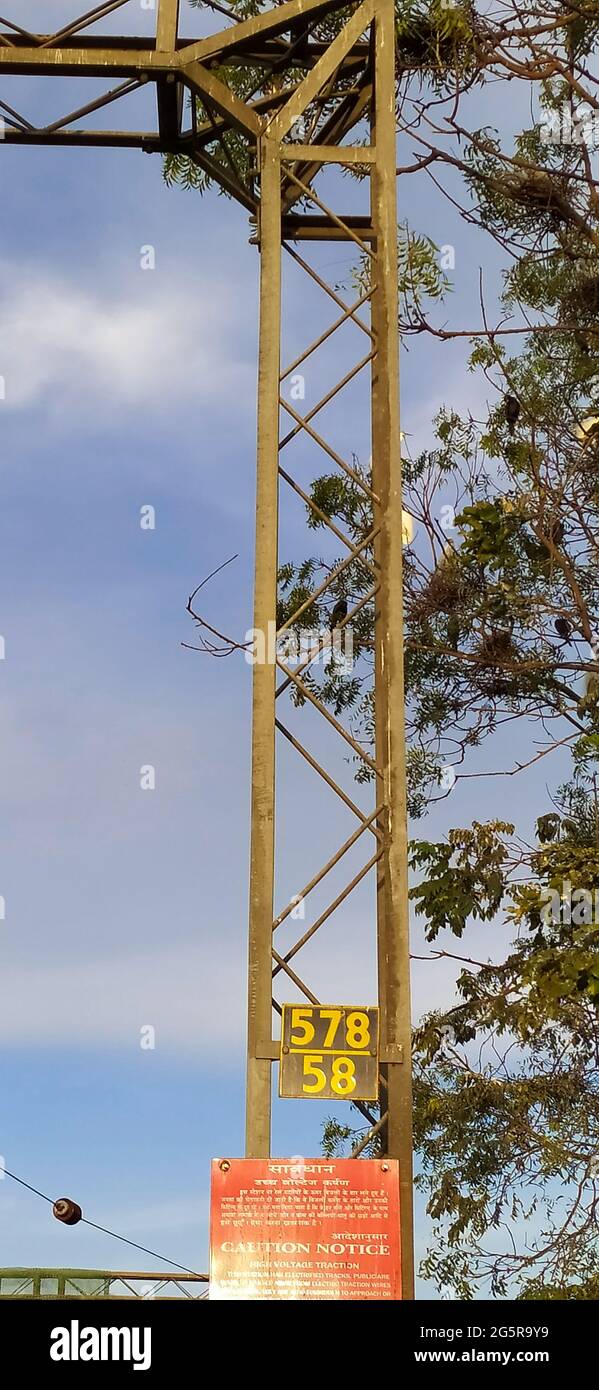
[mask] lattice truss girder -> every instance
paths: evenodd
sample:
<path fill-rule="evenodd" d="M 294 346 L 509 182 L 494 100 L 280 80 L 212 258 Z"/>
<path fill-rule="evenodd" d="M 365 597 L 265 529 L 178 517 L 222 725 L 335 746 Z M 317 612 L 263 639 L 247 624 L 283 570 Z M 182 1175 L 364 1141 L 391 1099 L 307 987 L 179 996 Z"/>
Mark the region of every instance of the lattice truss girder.
<path fill-rule="evenodd" d="M 112 1271 L 0 1268 L 0 1300 L 22 1298 L 66 1299 L 103 1301 L 111 1298 L 149 1300 L 203 1301 L 208 1296 L 208 1276 L 185 1273 L 174 1275 L 168 1273 L 116 1272 Z"/>
<path fill-rule="evenodd" d="M 412 1285 L 410 1036 L 401 557 L 402 526 L 398 403 L 397 252 L 395 171 L 394 16 L 392 0 L 364 0 L 344 13 L 342 29 L 284 107 L 270 118 L 258 142 L 261 197 L 256 236 L 261 249 L 261 297 L 255 630 L 266 634 L 275 616 L 278 551 L 279 486 L 291 489 L 342 547 L 342 558 L 278 629 L 279 640 L 343 581 L 350 592 L 357 567 L 366 580 L 356 586 L 359 596 L 339 626 L 349 627 L 367 605 L 374 615 L 375 750 L 370 752 L 323 700 L 308 674 L 321 653 L 322 639 L 295 666 L 277 650 L 276 661 L 254 667 L 252 833 L 249 976 L 248 1153 L 259 1155 L 269 1152 L 271 1065 L 278 1048 L 272 1033 L 272 1010 L 280 1011 L 283 988 L 318 1003 L 317 983 L 306 971 L 314 938 L 343 915 L 349 897 L 370 874 L 376 902 L 378 981 L 381 1029 L 380 1117 L 361 1104 L 369 1128 L 355 1156 L 375 1133 L 381 1134 L 385 1151 L 399 1157 L 403 1190 L 404 1291 L 409 1298 Z M 292 917 L 296 894 L 274 914 L 276 797 L 275 786 L 275 730 L 337 797 L 355 821 L 353 829 L 322 867 L 296 888 L 306 905 L 360 848 L 364 857 L 316 913 L 309 913 L 286 948 L 278 945 L 281 928 L 298 926 Z M 359 144 L 295 145 L 290 137 L 297 122 L 332 82 L 347 54 L 368 45 Z M 332 305 L 328 324 L 289 361 L 280 361 L 282 314 L 282 250 Z M 372 805 L 366 813 L 344 787 L 303 733 L 299 720 L 291 730 L 281 706 L 293 693 L 325 723 L 334 742 L 371 773 Z M 365 534 L 357 539 L 315 502 L 310 487 L 287 460 L 287 449 L 303 439 L 302 465 L 309 454 L 314 473 L 337 472 L 359 492 L 369 519 Z M 336 291 L 323 269 L 293 247 L 288 207 L 301 200 L 302 236 L 314 225 L 353 248 L 362 270 L 354 297 Z M 345 395 L 367 371 L 370 375 L 371 477 L 365 476 L 329 437 L 327 407 L 339 413 Z M 285 383 L 351 327 L 359 344 L 355 356 L 308 410 L 289 398 Z M 368 211 L 352 218 L 334 210 L 340 179 L 330 178 L 326 197 L 313 186 L 319 166 L 360 164 Z"/>
<path fill-rule="evenodd" d="M 276 664 L 283 677 L 276 686 L 275 697 L 277 712 L 286 693 L 317 711 L 340 741 L 345 754 L 362 765 L 374 781 L 375 805 L 367 815 L 326 767 L 284 723 L 282 711 L 275 719 L 277 730 L 333 792 L 358 823 L 339 848 L 279 912 L 273 923 L 274 934 L 292 918 L 299 899 L 304 908 L 316 891 L 369 831 L 375 842 L 373 854 L 311 924 L 304 929 L 282 956 L 273 944 L 273 980 L 282 974 L 312 1003 L 322 1002 L 290 963 L 348 898 L 382 856 L 383 831 L 379 825 L 383 810 L 380 770 L 367 749 L 322 701 L 314 684 L 307 684 L 311 672 L 323 661 L 342 662 L 343 629 L 350 629 L 360 613 L 375 603 L 380 589 L 373 548 L 380 535 L 380 525 L 367 525 L 365 536 L 356 542 L 318 504 L 281 461 L 278 475 L 343 549 L 343 558 L 325 572 L 325 577 L 277 628 Z M 363 472 L 332 446 L 322 426 L 314 427 L 315 418 L 333 402 L 343 410 L 343 394 L 376 359 L 376 343 L 372 329 L 359 310 L 366 311 L 372 298 L 372 283 L 349 303 L 321 277 L 307 259 L 283 242 L 295 265 L 330 299 L 337 311 L 324 328 L 290 363 L 284 365 L 279 378 L 283 387 L 311 362 L 313 380 L 319 378 L 319 356 L 351 324 L 366 337 L 368 347 L 330 388 L 302 415 L 282 392 L 279 398 L 280 409 L 292 419 L 294 425 L 279 438 L 279 459 L 288 445 L 302 437 L 308 440 L 307 453 L 316 456 L 316 467 L 350 478 L 369 513 L 380 503 Z M 367 579 L 366 591 L 349 606 L 347 615 L 336 622 L 334 632 L 318 636 L 293 666 L 285 657 L 285 638 L 298 632 L 299 625 L 329 593 L 336 593 L 339 582 L 349 592 L 356 587 L 352 572 L 357 564 Z M 356 237 L 357 255 L 373 260 L 373 253 L 367 244 Z M 282 167 L 287 156 L 284 146 L 280 147 Z M 281 1012 L 279 1001 L 273 998 L 274 1010 Z M 302 184 L 305 198 L 311 192 Z M 321 210 L 327 206 L 319 199 Z M 374 1122 L 364 1106 L 364 1113 Z"/>
<path fill-rule="evenodd" d="M 256 184 L 256 140 L 278 112 L 300 91 L 298 110 L 302 112 L 309 143 L 336 143 L 362 118 L 369 99 L 369 47 L 361 35 L 345 49 L 339 63 L 333 54 L 330 78 L 304 101 L 305 81 L 320 61 L 330 59 L 331 37 L 339 27 L 336 0 L 291 0 L 244 21 L 214 0 L 209 5 L 228 17 L 222 31 L 196 41 L 179 35 L 179 0 L 157 0 L 156 32 L 153 39 L 97 33 L 96 26 L 118 11 L 139 12 L 137 0 L 107 0 L 50 35 L 30 33 L 15 21 L 0 19 L 0 76 L 82 77 L 120 81 L 49 123 L 40 124 L 31 113 L 19 113 L 7 82 L 1 82 L 0 113 L 4 122 L 3 137 L 8 143 L 89 146 L 132 146 L 186 157 L 254 214 L 260 197 Z M 140 130 L 127 126 L 128 99 L 150 83 L 156 85 L 157 128 Z M 98 129 L 89 123 L 103 108 L 112 108 L 118 103 L 126 125 L 121 129 Z M 303 163 L 296 172 L 310 178 L 313 166 Z"/>
<path fill-rule="evenodd" d="M 279 485 L 291 490 L 332 533 L 344 553 L 338 565 L 285 622 L 292 630 L 340 578 L 359 568 L 368 582 L 341 627 L 350 625 L 367 604 L 374 614 L 374 749 L 371 754 L 321 699 L 308 678 L 316 652 L 296 665 L 279 656 L 254 665 L 252 732 L 252 823 L 249 952 L 247 1153 L 259 1157 L 270 1153 L 271 1073 L 279 1048 L 273 1033 L 273 982 L 285 981 L 312 1002 L 319 998 L 298 957 L 343 910 L 350 894 L 370 875 L 376 899 L 376 934 L 381 1036 L 380 1118 L 364 1106 L 370 1134 L 380 1133 L 386 1153 L 400 1158 L 404 1297 L 412 1296 L 410 1023 L 401 552 L 402 525 L 398 396 L 394 0 L 287 0 L 244 21 L 226 13 L 225 26 L 217 34 L 196 40 L 180 37 L 178 0 L 158 0 L 155 40 L 94 35 L 94 25 L 129 2 L 111 0 L 52 35 L 31 34 L 0 20 L 0 99 L 7 144 L 133 145 L 187 157 L 250 212 L 261 263 L 255 607 L 254 628 L 270 634 L 277 612 Z M 276 733 L 351 814 L 355 828 L 323 866 L 297 887 L 306 902 L 369 841 L 360 865 L 287 946 L 280 945 L 281 929 L 294 925 L 289 902 L 275 914 Z M 119 79 L 118 85 L 44 128 L 21 116 L 5 98 L 3 74 Z M 367 535 L 357 542 L 315 503 L 286 460 L 296 440 L 308 441 L 316 461 L 314 475 L 333 469 L 361 489 L 372 517 Z M 283 252 L 331 304 L 331 318 L 319 336 L 289 362 L 281 364 L 281 265 Z M 282 706 L 291 691 L 296 691 L 338 744 L 372 773 L 372 806 L 366 813 L 305 737 L 292 732 Z M 369 371 L 372 477 L 366 480 L 328 437 L 326 408 Z M 350 326 L 362 344 L 354 361 L 310 409 L 298 409 L 284 388 L 287 378 Z M 74 125 L 150 82 L 157 86 L 157 131 L 106 131 Z M 345 241 L 365 264 L 364 287 L 348 300 L 292 242 Z M 334 178 L 326 199 L 313 186 L 318 174 L 332 166 L 359 165 L 369 204 L 365 213 L 348 215 L 333 208 L 340 180 Z M 354 130 L 357 144 L 344 143 Z"/>

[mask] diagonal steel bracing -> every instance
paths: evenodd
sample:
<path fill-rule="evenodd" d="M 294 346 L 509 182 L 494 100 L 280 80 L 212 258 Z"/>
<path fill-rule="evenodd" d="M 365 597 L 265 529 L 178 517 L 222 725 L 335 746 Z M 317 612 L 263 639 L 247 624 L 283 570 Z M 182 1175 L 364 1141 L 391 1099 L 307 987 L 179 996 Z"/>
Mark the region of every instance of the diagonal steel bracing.
<path fill-rule="evenodd" d="M 311 495 L 279 460 L 283 449 L 300 434 L 306 434 L 321 465 L 333 465 L 361 489 L 373 513 L 373 526 L 364 546 L 357 547 L 321 509 L 348 552 L 343 567 L 368 560 L 374 568 L 376 749 L 373 756 L 334 715 L 303 676 L 308 660 L 293 670 L 280 655 L 275 662 L 285 679 L 277 690 L 274 666 L 255 667 L 252 880 L 250 928 L 248 1103 L 248 1152 L 259 1155 L 269 1152 L 270 1070 L 277 1043 L 272 1036 L 271 1009 L 279 1013 L 282 997 L 272 997 L 271 981 L 285 980 L 311 1002 L 319 1002 L 314 972 L 298 958 L 345 908 L 349 897 L 370 873 L 375 879 L 380 1004 L 382 1020 L 381 1118 L 369 1117 L 387 1152 L 400 1156 L 404 1203 L 404 1271 L 407 1297 L 411 1288 L 411 1130 L 409 977 L 405 810 L 405 741 L 403 715 L 400 456 L 397 393 L 397 264 L 395 195 L 391 151 L 395 145 L 392 5 L 358 6 L 333 56 L 314 69 L 259 139 L 261 201 L 256 238 L 262 253 L 259 445 L 255 628 L 263 632 L 275 621 L 278 499 L 277 475 L 311 507 Z M 275 944 L 275 933 L 290 917 L 296 897 L 275 915 L 274 892 L 276 856 L 275 729 L 330 787 L 335 779 L 312 750 L 291 732 L 283 718 L 271 721 L 275 699 L 292 690 L 325 719 L 334 739 L 341 739 L 372 773 L 373 809 L 367 818 L 358 810 L 360 824 L 298 895 L 303 901 L 362 841 L 364 830 L 375 828 L 380 842 L 324 907 L 282 952 Z M 368 287 L 348 302 L 332 290 L 339 315 L 288 364 L 280 364 L 281 298 L 281 248 L 289 248 L 296 265 L 326 293 L 330 292 L 321 272 L 288 246 L 287 208 L 293 190 L 317 210 L 323 228 L 346 242 L 367 265 Z M 374 57 L 369 147 L 326 147 L 317 167 L 318 149 L 303 142 L 297 151 L 285 138 L 302 112 L 302 94 L 309 102 L 334 69 L 334 58 L 363 34 L 366 25 Z M 282 434 L 273 396 L 277 387 L 349 324 L 369 335 L 372 346 L 311 409 L 303 414 L 279 393 L 279 407 L 294 420 L 295 429 Z M 368 482 L 310 421 L 369 364 L 372 378 L 372 480 Z M 298 171 L 298 154 L 310 180 L 325 163 L 361 163 L 370 173 L 370 205 L 364 217 L 349 219 L 334 209 Z M 281 625 L 279 635 L 290 629 L 339 577 L 339 564 Z M 347 808 L 347 793 L 338 785 L 331 788 Z M 359 316 L 370 309 L 370 323 Z"/>
<path fill-rule="evenodd" d="M 189 160 L 248 211 L 261 262 L 256 523 L 255 630 L 264 635 L 276 629 L 279 509 L 284 498 L 317 520 L 344 552 L 279 627 L 281 639 L 297 631 L 340 582 L 362 576 L 339 633 L 371 614 L 375 745 L 367 748 L 340 711 L 332 712 L 312 674 L 332 638 L 325 631 L 296 665 L 279 650 L 254 665 L 252 732 L 252 807 L 248 998 L 247 1154 L 266 1157 L 270 1151 L 271 1073 L 279 1049 L 275 1025 L 287 990 L 318 1002 L 317 943 L 342 919 L 352 895 L 371 883 L 371 906 L 363 929 L 377 963 L 381 1030 L 380 1114 L 360 1103 L 369 1131 L 354 1151 L 357 1158 L 372 1136 L 401 1163 L 403 1297 L 413 1297 L 409 968 L 402 613 L 402 527 L 399 438 L 395 154 L 395 56 L 393 0 L 287 0 L 242 20 L 214 0 L 220 30 L 199 40 L 180 34 L 179 0 L 158 0 L 154 37 L 111 36 L 102 21 L 134 10 L 128 0 L 108 0 L 77 15 L 54 34 L 32 34 L 11 17 L 0 18 L 0 133 L 5 144 L 136 147 Z M 335 802 L 351 824 L 324 865 L 313 867 L 314 837 L 306 833 L 303 901 L 309 906 L 326 889 L 326 899 L 296 931 L 291 901 L 275 909 L 277 851 L 285 834 L 276 793 L 275 749 L 281 742 Z M 327 410 L 338 407 L 370 373 L 371 473 L 330 442 Z M 306 305 L 317 295 L 327 315 L 310 341 L 282 365 L 283 263 L 306 283 Z M 18 112 L 19 77 L 57 77 L 59 102 L 69 76 L 90 78 L 89 100 L 41 125 L 34 111 Z M 290 401 L 286 386 L 298 368 L 317 372 L 322 356 L 348 333 L 355 335 L 356 356 L 310 406 L 299 409 Z M 358 540 L 312 496 L 311 479 L 333 469 L 355 489 L 370 517 Z M 321 242 L 343 242 L 359 267 L 359 286 L 341 293 L 317 255 Z M 340 167 L 359 171 L 364 211 L 338 209 Z M 344 786 L 339 767 L 349 755 L 369 774 L 370 806 L 358 805 L 358 792 Z M 89 120 L 104 108 L 121 112 L 122 127 L 98 130 Z M 139 110 L 149 126 L 139 130 Z"/>

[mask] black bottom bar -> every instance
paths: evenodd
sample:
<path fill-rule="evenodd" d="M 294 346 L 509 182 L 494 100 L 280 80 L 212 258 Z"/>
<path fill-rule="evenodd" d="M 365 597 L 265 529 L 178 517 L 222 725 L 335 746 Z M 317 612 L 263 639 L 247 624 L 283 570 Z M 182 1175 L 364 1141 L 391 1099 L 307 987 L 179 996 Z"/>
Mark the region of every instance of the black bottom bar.
<path fill-rule="evenodd" d="M 14 1383 L 20 1369 L 43 1374 L 43 1382 L 83 1384 L 100 1375 L 111 1381 L 127 1377 L 136 1386 L 153 1379 L 165 1385 L 172 1383 L 173 1371 L 193 1367 L 200 1381 L 214 1355 L 226 1383 L 238 1365 L 248 1371 L 261 1339 L 272 1336 L 272 1315 L 266 1314 L 262 1325 L 258 1304 L 252 1303 L 249 1322 L 238 1304 L 223 1317 L 222 1305 L 160 1302 L 110 1299 L 105 1301 L 35 1300 L 8 1300 L 0 1302 L 0 1341 L 3 1365 Z M 409 1369 L 411 1384 L 458 1371 L 461 1385 L 479 1385 L 489 1366 L 508 1373 L 523 1368 L 550 1374 L 580 1366 L 584 1345 L 587 1359 L 593 1343 L 594 1306 L 587 1302 L 481 1302 L 461 1303 L 423 1302 L 380 1305 L 376 1323 L 358 1324 L 348 1305 L 349 1323 L 345 1323 L 343 1305 L 336 1304 L 334 1319 L 334 1342 L 343 1359 L 343 1347 L 362 1334 L 392 1332 L 393 1375 Z M 325 1318 L 303 1315 L 300 1325 L 313 1353 L 321 1341 L 331 1346 L 331 1310 Z M 234 1327 L 247 1328 L 248 1336 L 237 1340 L 230 1335 Z"/>

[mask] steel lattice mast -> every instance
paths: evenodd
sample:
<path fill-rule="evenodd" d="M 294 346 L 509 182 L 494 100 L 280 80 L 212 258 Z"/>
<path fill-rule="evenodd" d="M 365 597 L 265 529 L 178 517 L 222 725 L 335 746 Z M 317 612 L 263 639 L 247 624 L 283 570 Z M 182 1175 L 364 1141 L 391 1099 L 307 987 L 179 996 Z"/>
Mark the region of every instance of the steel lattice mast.
<path fill-rule="evenodd" d="M 401 1179 L 403 1297 L 413 1298 L 412 1171 L 409 959 L 403 652 L 401 471 L 398 390 L 397 249 L 395 154 L 395 28 L 393 0 L 289 0 L 242 21 L 232 14 L 219 33 L 196 40 L 179 36 L 179 0 L 158 0 L 155 39 L 96 35 L 93 26 L 130 0 L 110 0 L 50 35 L 32 34 L 8 20 L 0 21 L 0 78 L 36 75 L 116 80 L 116 85 L 46 126 L 19 114 L 2 80 L 0 102 L 6 144 L 129 147 L 187 157 L 252 214 L 260 257 L 260 313 L 254 629 L 263 634 L 276 630 L 280 484 L 312 511 L 343 547 L 344 560 L 285 623 L 286 629 L 344 573 L 357 565 L 369 574 L 368 590 L 344 622 L 370 601 L 374 608 L 375 745 L 372 756 L 320 699 L 308 678 L 310 657 L 293 669 L 281 654 L 253 665 L 252 774 L 247 1113 L 247 1155 L 266 1158 L 270 1152 L 272 1065 L 280 1053 L 272 1022 L 281 1004 L 273 992 L 283 979 L 312 1003 L 319 1002 L 318 979 L 304 980 L 296 959 L 318 932 L 342 912 L 349 896 L 368 874 L 373 879 L 372 950 L 376 950 L 381 1028 L 380 1118 L 361 1103 L 369 1127 L 356 1158 L 376 1132 L 386 1154 L 399 1159 Z M 352 819 L 352 831 L 336 853 L 301 887 L 304 901 L 355 848 L 363 847 L 364 863 L 290 947 L 279 949 L 277 933 L 290 920 L 292 903 L 275 910 L 277 800 L 275 766 L 276 738 L 283 739 L 341 801 Z M 287 468 L 283 450 L 295 438 L 309 439 L 312 452 L 362 488 L 373 519 L 369 534 L 357 544 L 320 507 Z M 294 690 L 326 724 L 331 741 L 360 759 L 371 776 L 372 808 L 366 814 L 283 719 L 283 700 Z M 372 476 L 369 482 L 326 440 L 315 417 L 365 371 L 370 373 Z M 332 307 L 330 323 L 291 365 L 281 361 L 283 254 Z M 360 345 L 356 364 L 304 415 L 289 402 L 281 387 L 288 375 L 350 324 Z M 350 243 L 367 265 L 366 288 L 350 303 L 295 245 L 330 240 Z M 156 87 L 156 130 L 100 130 L 85 122 L 152 82 Z M 370 201 L 363 214 L 346 214 L 331 207 L 313 184 L 330 166 L 360 166 Z M 255 77 L 252 94 L 241 100 L 233 76 L 240 70 Z M 352 145 L 346 139 L 356 129 L 369 129 L 368 143 Z"/>

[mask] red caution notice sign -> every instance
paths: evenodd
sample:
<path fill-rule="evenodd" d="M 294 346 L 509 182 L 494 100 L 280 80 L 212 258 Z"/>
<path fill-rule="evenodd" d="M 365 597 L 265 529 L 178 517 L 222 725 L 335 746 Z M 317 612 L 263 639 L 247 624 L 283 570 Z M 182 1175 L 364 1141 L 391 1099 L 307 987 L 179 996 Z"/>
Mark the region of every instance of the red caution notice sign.
<path fill-rule="evenodd" d="M 399 1174 L 396 1160 L 274 1159 L 270 1160 L 220 1159 L 212 1163 L 210 1299 L 220 1300 L 400 1300 Z"/>

